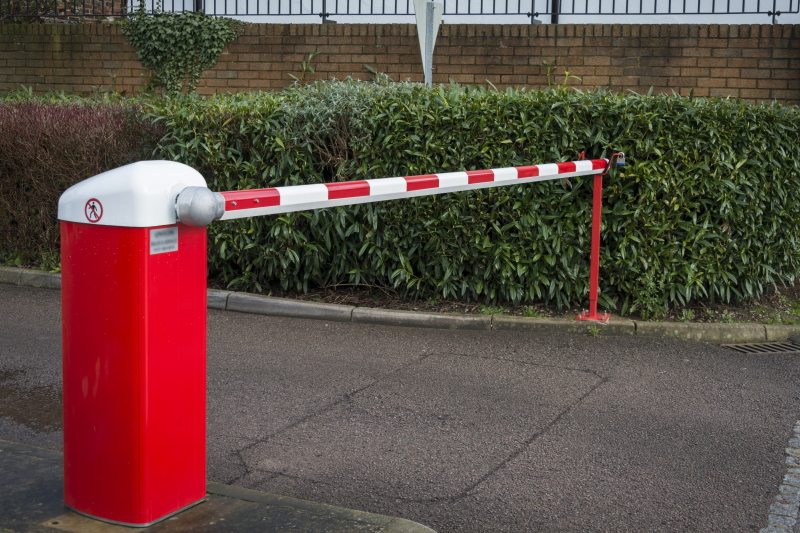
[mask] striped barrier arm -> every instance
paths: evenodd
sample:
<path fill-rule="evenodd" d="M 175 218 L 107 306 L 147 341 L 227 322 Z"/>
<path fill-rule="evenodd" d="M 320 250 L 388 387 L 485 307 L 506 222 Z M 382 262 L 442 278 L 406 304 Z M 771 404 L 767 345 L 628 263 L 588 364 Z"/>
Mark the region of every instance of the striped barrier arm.
<path fill-rule="evenodd" d="M 519 184 L 603 173 L 609 164 L 607 159 L 597 159 L 559 163 L 437 174 L 330 183 L 311 184 L 294 186 L 222 192 L 225 202 L 222 220 L 373 202 Z"/>

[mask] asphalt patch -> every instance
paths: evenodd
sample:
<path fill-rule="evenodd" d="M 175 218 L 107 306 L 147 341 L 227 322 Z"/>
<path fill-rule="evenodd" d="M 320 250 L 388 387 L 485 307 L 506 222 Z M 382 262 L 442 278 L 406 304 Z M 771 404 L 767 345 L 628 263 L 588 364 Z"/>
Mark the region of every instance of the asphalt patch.
<path fill-rule="evenodd" d="M 26 385 L 24 380 L 25 372 L 21 370 L 0 370 L 0 418 L 9 418 L 15 423 L 26 427 L 37 432 L 49 432 L 60 431 L 62 427 L 62 404 L 60 388 L 54 386 L 38 385 Z"/>

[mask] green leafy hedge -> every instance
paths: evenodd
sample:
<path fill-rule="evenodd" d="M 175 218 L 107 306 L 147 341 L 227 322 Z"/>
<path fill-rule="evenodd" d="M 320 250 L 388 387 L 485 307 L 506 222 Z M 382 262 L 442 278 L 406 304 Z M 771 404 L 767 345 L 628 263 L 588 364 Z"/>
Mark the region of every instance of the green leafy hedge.
<path fill-rule="evenodd" d="M 800 264 L 800 146 L 797 142 L 800 116 L 796 107 L 756 106 L 739 101 L 564 90 L 534 92 L 455 87 L 426 88 L 413 84 L 375 84 L 350 81 L 321 83 L 278 93 L 168 99 L 153 103 L 149 117 L 167 130 L 156 155 L 198 167 L 216 191 L 338 180 L 361 179 L 572 160 L 585 150 L 588 157 L 607 157 L 614 151 L 626 151 L 629 165 L 606 179 L 602 232 L 601 305 L 651 307 L 697 299 L 726 301 L 759 296 L 768 285 L 794 281 Z M 211 224 L 211 269 L 238 287 L 299 289 L 343 283 L 391 285 L 415 297 L 465 297 L 476 300 L 521 302 L 542 299 L 562 306 L 587 300 L 591 207 L 591 179 L 574 177 L 567 183 L 551 182 Z"/>
<path fill-rule="evenodd" d="M 160 140 L 147 157 L 177 160 L 199 169 L 215 191 L 328 181 L 373 178 L 573 160 L 584 150 L 591 159 L 624 150 L 629 164 L 606 178 L 602 233 L 601 306 L 656 313 L 667 304 L 758 297 L 770 284 L 792 283 L 800 271 L 800 145 L 797 141 L 800 113 L 796 107 L 756 106 L 737 101 L 566 90 L 500 92 L 452 86 L 430 89 L 406 83 L 379 84 L 349 81 L 320 83 L 279 92 L 200 97 L 187 95 L 127 103 L 99 101 L 77 109 L 73 99 L 26 107 L 29 96 L 6 97 L 0 124 L 9 144 L 0 167 L 0 256 L 43 254 L 58 243 L 54 209 L 44 210 L 62 190 L 61 167 L 73 181 L 142 155 L 156 135 Z M 303 291 L 317 286 L 352 283 L 394 286 L 412 297 L 465 297 L 480 301 L 528 302 L 540 299 L 563 306 L 587 301 L 591 210 L 591 178 L 574 178 L 565 183 L 557 181 L 217 223 L 210 225 L 210 270 L 234 286 L 266 290 L 273 287 Z M 86 124 L 113 125 L 121 135 L 71 135 L 68 130 L 32 135 L 43 126 L 77 111 Z M 96 170 L 74 168 L 79 160 L 99 161 Z M 79 150 L 74 142 L 90 138 L 92 146 Z M 48 165 L 30 164 L 29 159 L 48 156 Z M 23 149 L 13 148 L 27 138 L 33 144 Z"/>

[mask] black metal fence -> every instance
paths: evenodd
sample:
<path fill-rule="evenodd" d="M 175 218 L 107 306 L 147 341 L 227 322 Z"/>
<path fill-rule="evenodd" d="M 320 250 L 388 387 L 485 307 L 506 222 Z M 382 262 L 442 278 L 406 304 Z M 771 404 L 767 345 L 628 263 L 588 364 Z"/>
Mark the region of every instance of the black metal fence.
<path fill-rule="evenodd" d="M 558 22 L 561 17 L 581 16 L 719 15 L 769 15 L 774 23 L 780 14 L 799 13 L 800 0 L 438 0 L 444 3 L 444 16 L 475 17 L 517 16 L 535 23 L 538 17 L 549 16 L 552 22 Z M 147 10 L 156 8 L 174 12 L 202 10 L 215 16 L 244 17 L 279 17 L 316 16 L 324 22 L 331 17 L 390 16 L 414 16 L 413 0 L 144 0 Z M 139 6 L 139 0 L 0 0 L 0 19 L 34 17 L 46 19 L 123 17 Z"/>

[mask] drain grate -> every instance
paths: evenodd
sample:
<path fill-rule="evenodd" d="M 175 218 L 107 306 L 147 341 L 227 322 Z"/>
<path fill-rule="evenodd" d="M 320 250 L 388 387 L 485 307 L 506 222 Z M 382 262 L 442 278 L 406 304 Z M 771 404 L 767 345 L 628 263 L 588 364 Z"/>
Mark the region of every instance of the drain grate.
<path fill-rule="evenodd" d="M 779 341 L 777 342 L 747 343 L 735 344 L 722 344 L 721 346 L 741 353 L 750 354 L 786 353 L 800 352 L 800 345 L 789 341 Z"/>

